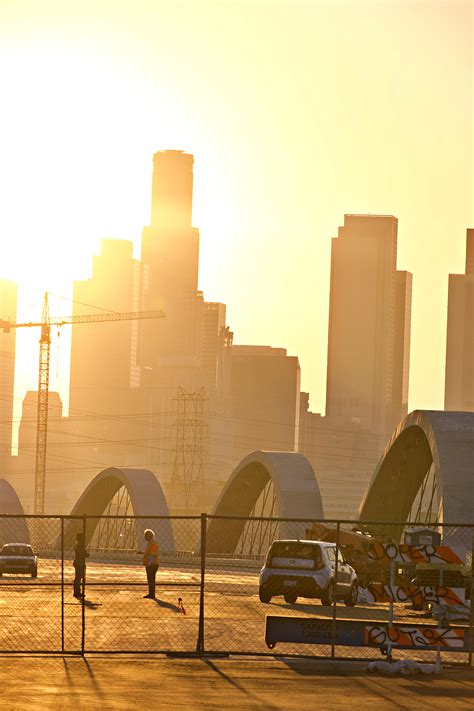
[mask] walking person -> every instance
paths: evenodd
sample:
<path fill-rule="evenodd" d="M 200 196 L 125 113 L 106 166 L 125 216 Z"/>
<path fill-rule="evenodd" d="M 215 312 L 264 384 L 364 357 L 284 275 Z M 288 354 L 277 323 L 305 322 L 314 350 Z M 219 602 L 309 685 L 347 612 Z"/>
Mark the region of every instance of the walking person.
<path fill-rule="evenodd" d="M 144 537 L 147 542 L 146 549 L 143 558 L 143 564 L 146 568 L 147 579 L 148 583 L 148 594 L 144 596 L 144 598 L 155 599 L 156 574 L 158 569 L 158 544 L 155 539 L 154 531 L 147 529 L 144 532 Z"/>
<path fill-rule="evenodd" d="M 85 548 L 83 533 L 79 532 L 76 536 L 76 544 L 74 550 L 74 559 L 73 564 L 75 569 L 74 590 L 73 594 L 75 598 L 82 599 L 82 585 L 85 577 L 86 559 L 89 555 L 88 551 Z"/>

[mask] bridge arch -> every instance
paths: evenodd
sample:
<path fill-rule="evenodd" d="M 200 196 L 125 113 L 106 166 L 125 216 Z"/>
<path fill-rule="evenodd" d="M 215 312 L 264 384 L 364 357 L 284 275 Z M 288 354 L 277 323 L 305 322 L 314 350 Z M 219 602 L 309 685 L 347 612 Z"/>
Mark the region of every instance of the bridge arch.
<path fill-rule="evenodd" d="M 108 505 L 123 486 L 129 497 L 134 516 L 139 517 L 134 520 L 136 539 L 141 544 L 143 536 L 143 532 L 146 528 L 159 529 L 159 542 L 162 550 L 170 551 L 174 550 L 174 540 L 172 527 L 169 519 L 159 520 L 154 517 L 169 517 L 169 510 L 163 490 L 157 478 L 150 470 L 110 467 L 99 473 L 89 484 L 82 494 L 71 512 L 71 516 L 81 516 L 85 514 L 87 518 L 86 537 L 86 545 L 89 545 L 92 540 L 100 519 L 104 514 Z M 79 530 L 77 525 L 71 526 L 67 542 L 71 545 L 70 539 L 73 530 Z"/>
<path fill-rule="evenodd" d="M 245 517 L 248 517 L 267 484 L 271 481 L 275 492 L 276 517 L 292 519 L 319 520 L 323 519 L 323 507 L 318 484 L 311 464 L 303 454 L 292 452 L 266 451 L 255 451 L 246 456 L 236 467 L 225 486 L 212 513 L 213 517 L 228 516 L 244 517 L 240 519 L 210 519 L 207 534 L 207 549 L 210 553 L 223 554 L 234 553 L 245 528 Z M 279 528 L 279 536 L 293 538 L 299 536 L 304 537 L 307 523 L 296 524 L 291 522 L 281 522 Z"/>
<path fill-rule="evenodd" d="M 359 519 L 365 521 L 406 521 L 421 486 L 430 469 L 436 485 L 439 503 L 438 520 L 448 523 L 474 523 L 474 413 L 415 410 L 406 416 L 394 432 L 387 445 L 368 486 L 359 511 Z"/>
<path fill-rule="evenodd" d="M 13 486 L 6 479 L 0 479 L 0 515 L 5 514 L 15 515 L 15 518 L 5 518 L 1 520 L 0 531 L 0 545 L 10 542 L 30 543 L 30 536 L 27 522 L 21 502 Z"/>

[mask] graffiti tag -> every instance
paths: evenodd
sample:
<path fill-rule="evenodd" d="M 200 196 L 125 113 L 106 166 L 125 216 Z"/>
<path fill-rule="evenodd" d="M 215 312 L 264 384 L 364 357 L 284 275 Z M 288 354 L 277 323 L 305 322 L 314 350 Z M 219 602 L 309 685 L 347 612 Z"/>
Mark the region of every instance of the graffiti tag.
<path fill-rule="evenodd" d="M 366 645 L 384 646 L 386 645 L 410 647 L 424 647 L 431 646 L 449 648 L 464 648 L 464 630 L 456 629 L 442 629 L 431 626 L 425 627 L 389 627 L 386 625 L 370 625 L 365 627 L 364 640 Z"/>
<path fill-rule="evenodd" d="M 431 603 L 450 605 L 459 605 L 464 603 L 465 596 L 465 592 L 464 588 L 453 588 L 445 586 L 420 586 L 412 585 L 406 586 L 388 585 L 384 585 L 380 583 L 374 583 L 367 586 L 366 602 L 385 603 L 393 602 L 398 603 L 412 603 L 416 604 Z"/>
<path fill-rule="evenodd" d="M 380 563 L 389 564 L 392 562 L 401 563 L 439 563 L 460 564 L 464 562 L 459 556 L 456 551 L 448 546 L 435 546 L 431 544 L 417 545 L 413 545 L 390 543 L 383 544 L 373 540 L 370 544 L 368 552 L 369 559 Z"/>

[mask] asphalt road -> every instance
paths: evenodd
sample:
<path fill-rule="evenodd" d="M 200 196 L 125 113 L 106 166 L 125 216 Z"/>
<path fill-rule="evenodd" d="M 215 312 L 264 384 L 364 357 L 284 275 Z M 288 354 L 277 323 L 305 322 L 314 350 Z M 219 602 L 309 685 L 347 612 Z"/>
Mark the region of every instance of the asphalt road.
<path fill-rule="evenodd" d="M 166 659 L 158 657 L 100 657 L 71 658 L 27 656 L 23 657 L 1 657 L 2 683 L 0 687 L 0 708 L 10 711 L 45 711 L 49 709 L 101 710 L 113 709 L 124 711 L 131 709 L 216 710 L 258 709 L 268 711 L 345 711 L 357 705 L 357 711 L 447 711 L 466 711 L 474 708 L 474 684 L 472 672 L 445 672 L 438 677 L 390 677 L 368 673 L 362 664 L 345 662 L 340 664 L 305 660 L 247 659 Z"/>
<path fill-rule="evenodd" d="M 200 571 L 195 563 L 163 564 L 158 574 L 157 601 L 142 598 L 147 591 L 145 575 L 137 560 L 137 565 L 91 562 L 88 566 L 85 610 L 85 650 L 92 652 L 179 652 L 195 650 L 198 632 L 200 585 Z M 64 569 L 64 600 L 61 585 L 61 565 L 59 560 L 43 559 L 39 563 L 39 576 L 36 580 L 23 576 L 3 576 L 0 580 L 0 652 L 21 651 L 76 651 L 82 649 L 82 605 L 72 597 L 73 568 L 68 560 Z M 207 651 L 246 652 L 270 653 L 264 640 L 266 614 L 332 618 L 333 610 L 322 606 L 319 601 L 300 600 L 294 605 L 287 605 L 280 596 L 265 606 L 258 599 L 258 571 L 241 568 L 231 561 L 213 562 L 206 572 L 205 597 L 205 647 Z M 351 608 L 337 604 L 337 618 L 383 621 L 388 619 L 388 606 L 366 604 Z M 331 647 L 281 644 L 276 646 L 274 653 L 329 656 Z M 337 654 L 346 657 L 361 657 L 382 658 L 378 649 L 337 648 Z M 413 623 L 420 620 L 420 615 L 402 605 L 395 605 L 396 620 Z M 435 654 L 423 651 L 417 658 L 432 661 Z"/>

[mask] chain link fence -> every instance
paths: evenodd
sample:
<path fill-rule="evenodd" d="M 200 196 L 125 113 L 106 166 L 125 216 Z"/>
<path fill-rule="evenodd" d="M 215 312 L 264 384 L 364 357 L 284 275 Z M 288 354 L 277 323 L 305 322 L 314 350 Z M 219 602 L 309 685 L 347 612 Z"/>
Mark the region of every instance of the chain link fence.
<path fill-rule="evenodd" d="M 472 612 L 474 527 L 465 525 L 286 520 L 271 518 L 216 517 L 204 515 L 195 517 L 156 517 L 110 516 L 104 517 L 0 516 L 0 652 L 133 653 L 289 655 L 355 659 L 402 659 L 472 665 L 474 617 Z M 146 544 L 143 533 L 151 527 L 159 546 L 159 566 L 155 599 L 145 598 L 149 591 L 142 559 Z M 74 550 L 79 532 L 83 537 L 88 556 L 79 596 L 74 597 Z"/>

